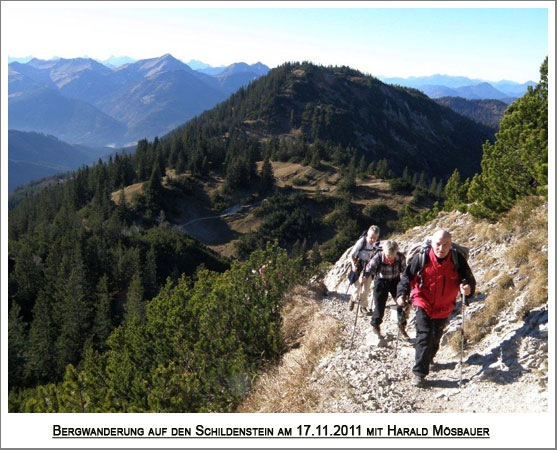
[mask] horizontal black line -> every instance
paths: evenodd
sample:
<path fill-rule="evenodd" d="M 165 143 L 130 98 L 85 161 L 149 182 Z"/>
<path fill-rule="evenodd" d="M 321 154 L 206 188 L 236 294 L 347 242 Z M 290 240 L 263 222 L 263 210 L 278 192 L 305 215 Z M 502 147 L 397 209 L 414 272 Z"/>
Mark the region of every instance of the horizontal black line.
<path fill-rule="evenodd" d="M 330 438 L 343 439 L 490 439 L 489 435 L 485 437 L 465 436 L 418 436 L 420 437 L 406 436 L 397 437 L 389 436 L 303 436 L 154 436 L 150 437 L 146 436 L 135 436 L 129 437 L 123 436 L 119 437 L 115 436 L 101 436 L 97 437 L 93 436 L 70 436 L 66 437 L 58 436 L 53 436 L 52 439 L 216 439 L 214 438 L 223 439 L 326 439 Z"/>

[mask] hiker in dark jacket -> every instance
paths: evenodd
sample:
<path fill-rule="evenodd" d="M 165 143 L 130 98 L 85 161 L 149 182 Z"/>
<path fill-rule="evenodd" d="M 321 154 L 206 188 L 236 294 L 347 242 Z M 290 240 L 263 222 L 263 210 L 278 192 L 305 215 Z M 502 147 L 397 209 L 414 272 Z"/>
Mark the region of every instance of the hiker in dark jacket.
<path fill-rule="evenodd" d="M 416 310 L 416 321 L 415 364 L 412 370 L 414 375 L 414 384 L 420 387 L 424 385 L 424 379 L 429 374 L 430 365 L 438 350 L 443 331 L 454 308 L 459 291 L 468 298 L 474 295 L 476 282 L 471 270 L 465 258 L 452 247 L 451 234 L 444 230 L 439 230 L 431 237 L 431 247 L 425 249 L 425 258 L 413 257 L 403 274 L 397 288 L 397 302 L 400 306 L 404 305 L 410 295 L 412 303 Z M 419 267 L 422 260 L 424 267 Z"/>
<path fill-rule="evenodd" d="M 349 309 L 352 310 L 360 297 L 360 311 L 364 314 L 368 314 L 368 298 L 370 293 L 371 283 L 372 279 L 363 280 L 360 274 L 367 263 L 375 253 L 380 249 L 378 240 L 380 232 L 380 228 L 375 225 L 371 225 L 367 231 L 366 235 L 361 237 L 354 245 L 349 253 L 351 268 L 352 272 L 359 275 L 354 284 L 355 287 L 349 305 Z"/>
<path fill-rule="evenodd" d="M 370 278 L 374 279 L 373 301 L 373 312 L 371 320 L 372 331 L 377 335 L 381 337 L 380 326 L 382 322 L 389 293 L 390 293 L 394 301 L 396 299 L 397 289 L 401 274 L 406 267 L 406 259 L 404 254 L 398 251 L 399 247 L 395 241 L 387 241 L 383 243 L 382 250 L 375 255 L 368 263 L 365 268 L 363 274 L 364 278 Z M 406 318 L 402 306 L 397 305 L 398 326 L 404 336 L 408 337 L 405 330 L 406 322 Z"/>

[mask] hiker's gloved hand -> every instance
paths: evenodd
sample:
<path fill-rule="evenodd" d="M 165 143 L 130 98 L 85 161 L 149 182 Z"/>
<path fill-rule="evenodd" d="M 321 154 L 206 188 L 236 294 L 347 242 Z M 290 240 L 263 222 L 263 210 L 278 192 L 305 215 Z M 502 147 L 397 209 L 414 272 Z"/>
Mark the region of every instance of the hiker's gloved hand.
<path fill-rule="evenodd" d="M 466 284 L 460 284 L 460 291 L 463 295 L 467 296 L 470 295 L 471 291 L 471 289 L 470 285 Z"/>
<path fill-rule="evenodd" d="M 406 303 L 406 302 L 403 296 L 399 296 L 396 300 L 397 305 L 404 307 Z"/>

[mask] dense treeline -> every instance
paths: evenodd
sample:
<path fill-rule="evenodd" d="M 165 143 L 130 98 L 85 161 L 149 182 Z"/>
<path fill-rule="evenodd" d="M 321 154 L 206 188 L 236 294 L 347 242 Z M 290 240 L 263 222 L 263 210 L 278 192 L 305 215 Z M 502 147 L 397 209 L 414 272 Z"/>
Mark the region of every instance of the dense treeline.
<path fill-rule="evenodd" d="M 385 160 L 396 175 L 400 176 L 404 166 L 413 167 L 416 172 L 425 170 L 432 176 L 448 178 L 456 164 L 467 175 L 473 175 L 479 168 L 481 146 L 485 140 L 493 138 L 493 131 L 438 105 L 418 91 L 407 88 L 388 86 L 373 77 L 346 67 L 324 67 L 305 62 L 283 64 L 235 93 L 226 101 L 195 118 L 163 139 L 166 159 L 170 167 L 178 166 L 178 171 L 187 166 L 201 170 L 204 161 L 213 167 L 219 166 L 224 160 L 230 141 L 239 135 L 244 139 L 265 140 L 274 136 L 296 136 L 289 149 L 277 147 L 277 140 L 271 144 L 270 158 L 284 161 L 293 157 L 312 159 L 316 151 L 322 151 L 323 146 L 329 146 L 328 154 L 351 147 L 369 163 Z"/>
<path fill-rule="evenodd" d="M 105 349 L 107 336 L 134 311 L 142 311 L 147 301 L 155 296 L 168 277 L 176 281 L 183 273 L 193 275 L 200 264 L 212 270 L 222 271 L 230 267 L 227 261 L 169 225 L 160 213 L 156 218 L 153 213 L 160 212 L 160 198 L 164 198 L 161 187 L 153 176 L 146 189 L 145 205 L 130 206 L 122 195 L 117 206 L 110 198 L 110 190 L 122 183 L 115 178 L 117 165 L 100 163 L 94 167 L 81 169 L 63 183 L 44 189 L 34 196 L 25 197 L 9 214 L 9 306 L 10 315 L 9 364 L 9 386 L 21 388 L 61 379 L 68 364 L 79 365 L 87 349 Z M 128 160 L 128 155 L 119 160 Z"/>
<path fill-rule="evenodd" d="M 548 63 L 547 56 L 540 68 L 540 82 L 534 87 L 529 87 L 527 93 L 509 106 L 504 114 L 494 143 L 486 142 L 483 147 L 484 152 L 481 164 L 481 172 L 462 182 L 458 171 L 454 172 L 452 177 L 447 183 L 445 209 L 453 209 L 468 210 L 476 216 L 495 219 L 502 213 L 509 210 L 520 198 L 532 195 L 541 195 L 547 198 L 548 170 Z"/>
<path fill-rule="evenodd" d="M 265 364 L 277 358 L 286 349 L 281 334 L 281 298 L 285 291 L 308 275 L 301 263 L 301 258 L 293 259 L 275 245 L 270 244 L 263 250 L 254 252 L 246 263 L 234 263 L 230 269 L 221 274 L 205 270 L 198 271 L 196 282 L 183 275 L 176 284 L 169 280 L 156 297 L 146 303 L 142 311 L 130 311 L 123 323 L 110 334 L 103 349 L 88 347 L 79 369 L 72 364 L 66 366 L 63 381 L 50 383 L 31 389 L 12 391 L 9 398 L 10 411 L 23 412 L 230 412 L 241 401 L 254 378 Z"/>
<path fill-rule="evenodd" d="M 519 198 L 534 194 L 547 195 L 548 170 L 548 62 L 547 56 L 540 68 L 540 81 L 535 88 L 529 87 L 526 94 L 509 106 L 502 119 L 495 143 L 485 143 L 484 154 L 481 165 L 482 171 L 471 180 L 468 195 L 473 204 L 469 210 L 476 215 L 492 217 L 511 208 Z"/>

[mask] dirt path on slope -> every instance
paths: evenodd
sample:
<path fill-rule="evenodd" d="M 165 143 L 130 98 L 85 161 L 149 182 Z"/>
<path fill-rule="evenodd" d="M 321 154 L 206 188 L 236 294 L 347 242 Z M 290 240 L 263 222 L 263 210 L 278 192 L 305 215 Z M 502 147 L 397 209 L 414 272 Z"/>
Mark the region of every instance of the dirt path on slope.
<path fill-rule="evenodd" d="M 332 292 L 323 298 L 321 305 L 324 311 L 341 321 L 344 326 L 344 338 L 335 351 L 322 360 L 312 375 L 312 382 L 317 384 L 321 393 L 319 410 L 325 412 L 389 412 L 538 412 L 547 411 L 548 405 L 546 379 L 524 367 L 525 352 L 521 351 L 522 356 L 510 364 L 508 356 L 511 347 L 517 346 L 513 336 L 521 342 L 537 332 L 542 338 L 534 341 L 543 343 L 543 337 L 547 332 L 547 310 L 541 310 L 529 329 L 516 325 L 516 330 L 507 332 L 507 339 L 481 350 L 466 350 L 462 372 L 463 382 L 459 388 L 460 373 L 459 352 L 455 352 L 443 341 L 436 359 L 439 368 L 429 374 L 426 389 L 413 386 L 411 369 L 414 363 L 413 340 L 415 333 L 412 310 L 409 319 L 408 331 L 411 341 L 399 340 L 396 355 L 395 351 L 397 334 L 396 313 L 393 300 L 389 299 L 382 328 L 386 346 L 377 346 L 377 340 L 371 333 L 370 318 L 359 316 L 356 324 L 352 351 L 350 347 L 355 321 L 355 309 L 351 313 L 342 293 Z M 460 324 L 460 316 L 455 314 L 447 328 L 455 330 Z M 534 349 L 526 354 L 534 355 L 538 351 Z"/>

